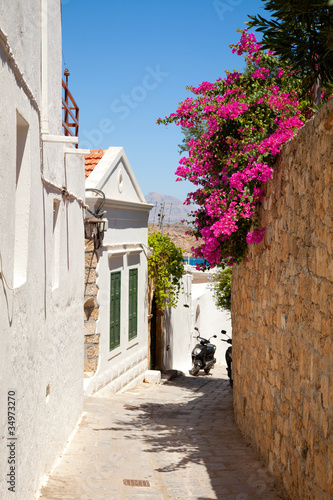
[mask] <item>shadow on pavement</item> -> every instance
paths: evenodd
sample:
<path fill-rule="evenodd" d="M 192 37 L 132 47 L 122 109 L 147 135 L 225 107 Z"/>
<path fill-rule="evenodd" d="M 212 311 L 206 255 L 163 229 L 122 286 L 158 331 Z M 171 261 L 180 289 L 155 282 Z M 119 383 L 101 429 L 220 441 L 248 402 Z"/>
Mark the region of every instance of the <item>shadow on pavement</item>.
<path fill-rule="evenodd" d="M 122 431 L 123 438 L 134 439 L 133 429 L 140 430 L 144 436 L 145 452 L 156 454 L 157 460 L 156 471 L 165 475 L 182 471 L 192 471 L 192 476 L 198 466 L 204 465 L 210 482 L 217 498 L 232 498 L 236 500 L 259 499 L 288 499 L 279 495 L 274 486 L 274 481 L 268 474 L 240 433 L 234 421 L 232 401 L 232 390 L 229 385 L 229 381 L 221 378 L 200 376 L 196 377 L 181 376 L 168 382 L 164 387 L 168 391 L 169 397 L 165 396 L 165 403 L 144 401 L 136 406 L 126 405 L 132 417 L 128 422 L 118 421 L 113 429 Z M 196 496 L 198 500 L 207 500 L 207 497 Z M 176 400 L 172 401 L 172 393 L 176 394 Z"/>

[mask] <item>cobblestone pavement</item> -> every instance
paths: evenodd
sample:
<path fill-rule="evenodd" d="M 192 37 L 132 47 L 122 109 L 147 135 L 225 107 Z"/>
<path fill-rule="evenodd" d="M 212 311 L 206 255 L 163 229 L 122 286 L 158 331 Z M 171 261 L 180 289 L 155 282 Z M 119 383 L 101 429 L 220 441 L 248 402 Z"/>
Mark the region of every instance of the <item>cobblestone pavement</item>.
<path fill-rule="evenodd" d="M 130 500 L 134 499 L 153 500 L 166 500 L 181 499 L 194 500 L 223 499 L 244 500 L 257 499 L 278 500 L 284 498 L 274 487 L 273 481 L 238 430 L 234 422 L 232 404 L 232 391 L 229 386 L 224 367 L 216 366 L 211 375 L 201 375 L 197 377 L 181 376 L 160 385 L 151 385 L 144 383 L 124 393 L 113 395 L 96 395 L 86 399 L 84 417 L 70 445 L 42 491 L 41 500 Z"/>

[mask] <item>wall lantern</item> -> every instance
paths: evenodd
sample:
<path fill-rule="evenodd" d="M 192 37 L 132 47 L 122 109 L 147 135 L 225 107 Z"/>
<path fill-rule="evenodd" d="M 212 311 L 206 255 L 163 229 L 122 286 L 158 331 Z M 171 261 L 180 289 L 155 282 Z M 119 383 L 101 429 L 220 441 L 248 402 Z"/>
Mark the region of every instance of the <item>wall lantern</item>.
<path fill-rule="evenodd" d="M 105 212 L 99 212 L 104 204 L 105 200 L 105 196 L 103 192 L 99 190 L 95 189 L 88 189 L 85 191 L 92 191 L 101 196 L 102 196 L 102 200 L 96 208 L 95 206 L 95 214 L 89 210 L 86 211 L 90 212 L 94 217 L 85 218 L 84 223 L 85 235 L 85 239 L 93 240 L 94 244 L 94 248 L 97 249 L 100 247 L 103 240 L 105 231 L 107 231 L 108 227 L 108 220 L 103 218 L 102 218 Z"/>
<path fill-rule="evenodd" d="M 94 248 L 97 249 L 99 248 L 103 240 L 105 231 L 108 229 L 108 219 L 100 219 L 96 217 L 92 217 L 90 218 L 86 218 L 84 222 L 85 228 L 85 239 L 92 240 L 94 241 Z"/>

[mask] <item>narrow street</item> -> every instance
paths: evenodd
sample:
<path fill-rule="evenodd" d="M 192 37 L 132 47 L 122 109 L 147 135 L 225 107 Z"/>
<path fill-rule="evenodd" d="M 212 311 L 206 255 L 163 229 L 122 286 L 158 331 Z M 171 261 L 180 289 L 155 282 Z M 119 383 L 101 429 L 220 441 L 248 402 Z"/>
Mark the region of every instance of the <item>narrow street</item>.
<path fill-rule="evenodd" d="M 162 500 L 183 499 L 192 500 L 222 499 L 245 500 L 249 499 L 286 500 L 274 487 L 273 481 L 235 425 L 232 406 L 232 391 L 229 386 L 224 367 L 216 366 L 212 375 L 195 377 L 181 376 L 160 385 L 151 385 L 144 383 L 129 391 L 115 395 L 101 394 L 86 399 L 84 416 L 78 430 L 64 455 L 43 490 L 40 500 L 128 500 L 135 499 Z"/>

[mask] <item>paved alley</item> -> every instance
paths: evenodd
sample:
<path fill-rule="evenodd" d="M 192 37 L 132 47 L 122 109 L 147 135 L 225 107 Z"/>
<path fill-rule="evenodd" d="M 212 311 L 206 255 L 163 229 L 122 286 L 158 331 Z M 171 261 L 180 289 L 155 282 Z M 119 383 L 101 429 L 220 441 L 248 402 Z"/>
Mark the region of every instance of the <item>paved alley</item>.
<path fill-rule="evenodd" d="M 129 391 L 114 395 L 105 394 L 87 398 L 85 402 L 85 415 L 70 445 L 42 491 L 41 500 L 130 500 L 134 499 L 163 500 L 183 499 L 192 500 L 223 499 L 244 500 L 257 499 L 278 500 L 283 498 L 274 487 L 272 480 L 247 443 L 242 437 L 233 420 L 232 393 L 223 367 L 216 366 L 211 375 L 195 377 L 182 376 L 160 385 L 151 385 L 144 383 Z"/>

